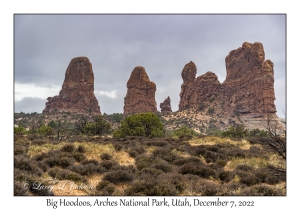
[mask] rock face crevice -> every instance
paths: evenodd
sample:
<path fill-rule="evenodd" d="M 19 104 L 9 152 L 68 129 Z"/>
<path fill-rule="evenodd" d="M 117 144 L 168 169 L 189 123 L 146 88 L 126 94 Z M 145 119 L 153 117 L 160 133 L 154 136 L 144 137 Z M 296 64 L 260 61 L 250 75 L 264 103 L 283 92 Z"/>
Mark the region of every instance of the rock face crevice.
<path fill-rule="evenodd" d="M 152 112 L 156 113 L 157 111 L 157 105 L 155 100 L 156 84 L 150 80 L 143 66 L 137 66 L 133 70 L 129 79 L 127 83 L 127 93 L 125 98 L 124 99 L 124 115 L 147 112 Z"/>
<path fill-rule="evenodd" d="M 171 101 L 169 95 L 161 104 L 160 102 L 161 113 L 168 113 L 172 112 L 171 105 Z"/>
<path fill-rule="evenodd" d="M 97 114 L 101 114 L 100 107 L 96 98 L 94 94 L 94 76 L 91 62 L 89 60 L 87 57 L 77 57 L 72 59 L 66 71 L 64 80 L 61 91 L 60 91 L 58 96 L 50 97 L 47 98 L 46 106 L 42 113 L 47 113 L 55 111 L 61 111 L 81 113 Z"/>
<path fill-rule="evenodd" d="M 227 55 L 225 60 L 226 64 L 226 73 L 227 73 L 225 81 L 221 84 L 218 80 L 217 76 L 212 72 L 208 72 L 201 76 L 195 78 L 197 71 L 196 65 L 192 61 L 185 65 L 182 71 L 183 83 L 181 87 L 179 110 L 182 110 L 189 107 L 196 107 L 201 102 L 205 101 L 214 95 L 220 100 L 224 101 L 236 110 L 238 110 L 242 113 L 276 113 L 276 108 L 274 102 L 275 98 L 274 87 L 274 76 L 273 63 L 269 60 L 265 60 L 265 53 L 262 44 L 257 42 L 253 44 L 246 42 L 240 48 L 233 50 Z"/>

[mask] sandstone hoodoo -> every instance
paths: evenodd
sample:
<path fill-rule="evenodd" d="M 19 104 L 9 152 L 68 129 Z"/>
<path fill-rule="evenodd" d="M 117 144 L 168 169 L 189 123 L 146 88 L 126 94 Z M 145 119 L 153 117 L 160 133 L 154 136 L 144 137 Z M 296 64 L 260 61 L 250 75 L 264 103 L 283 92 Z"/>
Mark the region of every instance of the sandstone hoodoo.
<path fill-rule="evenodd" d="M 246 42 L 240 48 L 231 51 L 225 60 L 227 73 L 225 81 L 221 84 L 218 80 L 217 76 L 212 72 L 208 72 L 203 75 L 196 78 L 197 69 L 195 64 L 192 61 L 185 65 L 182 72 L 183 83 L 181 87 L 179 110 L 182 110 L 189 107 L 196 107 L 201 102 L 203 102 L 213 98 L 220 100 L 233 109 L 243 114 L 246 113 L 276 113 L 276 108 L 274 102 L 275 98 L 274 89 L 274 78 L 273 63 L 269 60 L 265 60 L 265 55 L 263 45 L 257 42 L 253 44 Z"/>
<path fill-rule="evenodd" d="M 129 79 L 127 83 L 127 93 L 125 98 L 124 99 L 124 114 L 126 115 L 135 113 L 152 112 L 156 113 L 157 111 L 157 105 L 155 100 L 156 84 L 150 80 L 144 68 L 140 66 L 136 66 L 133 70 Z"/>
<path fill-rule="evenodd" d="M 235 106 L 237 110 L 245 110 L 250 113 L 276 113 L 276 108 L 274 102 L 275 98 L 274 87 L 274 76 L 273 63 L 269 60 L 265 60 L 265 55 L 263 45 L 257 42 L 253 44 L 245 42 L 241 47 L 230 52 L 225 59 L 226 63 L 226 69 L 227 75 L 225 80 L 222 85 L 226 91 L 226 94 L 230 101 L 231 105 Z"/>
<path fill-rule="evenodd" d="M 163 113 L 167 113 L 172 112 L 171 105 L 171 101 L 169 95 L 168 98 L 165 99 L 164 102 L 160 103 L 161 112 Z"/>
<path fill-rule="evenodd" d="M 50 97 L 47 98 L 46 106 L 42 113 L 46 113 L 56 111 L 66 111 L 80 113 L 101 114 L 100 107 L 96 98 L 94 94 L 94 76 L 91 63 L 87 57 L 77 57 L 72 59 L 66 71 L 65 76 L 64 82 L 58 96 Z"/>

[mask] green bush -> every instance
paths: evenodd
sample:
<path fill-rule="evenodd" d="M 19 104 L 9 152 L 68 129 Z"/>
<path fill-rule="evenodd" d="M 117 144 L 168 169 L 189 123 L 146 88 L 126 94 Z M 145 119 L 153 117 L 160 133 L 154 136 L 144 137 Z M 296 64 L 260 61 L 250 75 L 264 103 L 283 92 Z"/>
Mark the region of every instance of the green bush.
<path fill-rule="evenodd" d="M 114 131 L 113 136 L 116 137 L 137 136 L 144 136 L 150 138 L 159 137 L 163 137 L 165 133 L 164 126 L 162 122 L 160 120 L 158 116 L 153 113 L 147 112 L 149 113 L 141 113 L 132 115 L 125 118 L 121 123 L 121 127 L 118 129 Z"/>
<path fill-rule="evenodd" d="M 198 111 L 202 111 L 207 107 L 205 103 L 204 102 L 200 102 L 198 105 L 197 109 Z"/>
<path fill-rule="evenodd" d="M 209 107 L 207 113 L 210 115 L 214 114 L 215 110 L 215 108 L 213 107 Z"/>
<path fill-rule="evenodd" d="M 26 133 L 26 129 L 24 127 L 20 126 L 18 127 L 14 127 L 14 133 L 20 133 L 18 132 Z"/>
<path fill-rule="evenodd" d="M 174 131 L 173 134 L 174 136 L 178 136 L 181 140 L 182 139 L 185 137 L 192 136 L 190 137 L 195 136 L 197 136 L 197 132 L 195 132 L 195 131 L 191 129 L 186 126 L 183 126 L 179 128 Z"/>
<path fill-rule="evenodd" d="M 52 127 L 51 126 L 47 126 L 43 125 L 37 129 L 37 133 L 41 135 L 52 135 L 54 132 Z"/>
<path fill-rule="evenodd" d="M 237 124 L 233 126 L 232 126 L 227 130 L 222 133 L 222 136 L 225 137 L 244 138 L 246 137 L 249 136 L 249 133 L 247 128 L 242 124 Z"/>
<path fill-rule="evenodd" d="M 106 121 L 104 117 L 100 116 L 96 116 L 98 117 L 95 117 L 93 122 L 89 122 L 86 124 L 85 125 L 83 129 L 84 131 L 84 133 L 91 135 L 100 135 L 107 134 L 111 133 L 111 127 L 110 123 Z"/>

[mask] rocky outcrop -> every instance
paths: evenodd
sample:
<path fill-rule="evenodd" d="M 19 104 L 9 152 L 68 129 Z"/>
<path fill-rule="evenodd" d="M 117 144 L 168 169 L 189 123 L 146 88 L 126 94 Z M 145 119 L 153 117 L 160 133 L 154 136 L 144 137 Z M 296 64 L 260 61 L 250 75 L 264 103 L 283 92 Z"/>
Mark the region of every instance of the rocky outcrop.
<path fill-rule="evenodd" d="M 167 113 L 172 112 L 171 105 L 171 101 L 169 95 L 168 98 L 166 98 L 161 104 L 160 102 L 161 113 Z"/>
<path fill-rule="evenodd" d="M 263 45 L 257 42 L 253 44 L 246 42 L 241 47 L 230 52 L 225 59 L 226 63 L 226 69 L 227 75 L 225 80 L 222 85 L 224 88 L 225 92 L 224 92 L 230 102 L 231 106 L 234 106 L 238 110 L 243 110 L 249 113 L 276 113 L 276 108 L 274 102 L 275 98 L 274 87 L 274 76 L 273 63 L 269 60 L 265 60 L 265 55 Z"/>
<path fill-rule="evenodd" d="M 87 57 L 77 57 L 72 59 L 66 71 L 64 80 L 61 91 L 60 91 L 58 96 L 50 97 L 47 98 L 46 106 L 42 113 L 46 113 L 56 111 L 64 111 L 80 113 L 101 114 L 100 107 L 96 98 L 94 94 L 94 76 L 91 63 Z"/>
<path fill-rule="evenodd" d="M 210 98 L 216 94 L 217 94 L 220 88 L 221 88 L 221 84 L 218 79 L 218 78 L 215 73 L 209 72 L 208 72 L 203 75 L 196 78 L 195 78 L 197 71 L 196 65 L 191 61 L 189 63 L 184 66 L 182 73 L 182 77 L 184 82 L 181 86 L 181 90 L 180 97 L 181 99 L 179 105 L 179 110 L 182 110 L 189 107 L 193 107 L 198 106 L 199 102 L 204 101 Z"/>
<path fill-rule="evenodd" d="M 133 70 L 129 79 L 127 83 L 127 93 L 125 98 L 124 99 L 124 115 L 132 114 L 134 113 L 153 112 L 157 113 L 157 105 L 155 100 L 156 84 L 150 80 L 145 70 L 142 66 L 137 66 Z"/>
<path fill-rule="evenodd" d="M 213 96 L 229 104 L 230 107 L 238 111 L 242 114 L 251 113 L 276 113 L 276 108 L 274 102 L 275 98 L 274 89 L 274 78 L 273 63 L 269 60 L 265 60 L 265 55 L 263 45 L 257 42 L 253 44 L 246 42 L 240 48 L 233 50 L 227 55 L 225 60 L 226 64 L 226 80 L 221 84 L 218 80 L 217 76 L 212 72 L 208 72 L 203 75 L 196 78 L 197 69 L 195 65 L 192 61 L 184 66 L 182 73 L 183 83 L 181 87 L 179 110 L 182 110 L 188 107 L 196 107 L 199 103 L 207 100 Z"/>

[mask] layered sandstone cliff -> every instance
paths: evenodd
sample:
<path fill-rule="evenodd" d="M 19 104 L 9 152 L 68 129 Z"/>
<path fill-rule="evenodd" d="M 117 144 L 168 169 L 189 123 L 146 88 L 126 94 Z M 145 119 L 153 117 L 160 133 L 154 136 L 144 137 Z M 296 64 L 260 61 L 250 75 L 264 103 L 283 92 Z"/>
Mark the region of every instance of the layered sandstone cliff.
<path fill-rule="evenodd" d="M 66 71 L 64 80 L 61 91 L 60 91 L 58 96 L 50 97 L 47 98 L 46 106 L 42 113 L 46 113 L 56 111 L 64 111 L 80 113 L 101 114 L 100 107 L 96 98 L 94 94 L 94 76 L 91 62 L 89 60 L 87 57 L 77 57 L 72 59 Z"/>

